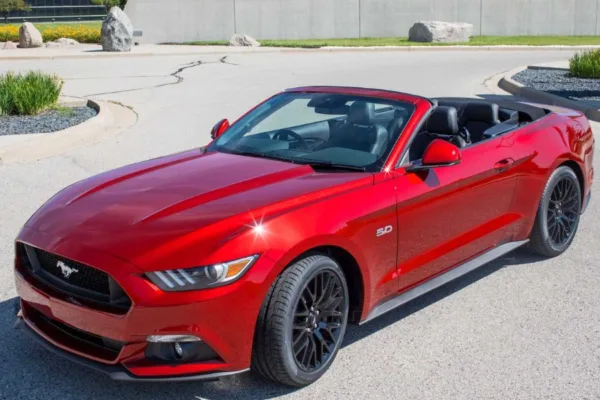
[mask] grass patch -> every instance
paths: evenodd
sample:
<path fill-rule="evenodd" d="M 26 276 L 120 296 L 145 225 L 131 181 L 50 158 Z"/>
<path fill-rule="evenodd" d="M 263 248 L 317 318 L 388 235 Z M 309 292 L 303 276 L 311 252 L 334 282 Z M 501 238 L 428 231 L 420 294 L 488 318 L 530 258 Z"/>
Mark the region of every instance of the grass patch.
<path fill-rule="evenodd" d="M 0 76 L 0 115 L 35 115 L 45 110 L 56 106 L 62 88 L 63 82 L 58 76 L 46 74 L 39 72 L 33 71 L 25 74 L 16 74 L 9 72 Z"/>
<path fill-rule="evenodd" d="M 97 21 L 91 22 L 69 23 L 38 23 L 34 24 L 41 34 L 45 42 L 52 41 L 61 38 L 68 38 L 76 40 L 81 43 L 99 43 L 101 39 L 101 28 L 102 22 Z M 19 29 L 22 24 L 0 24 L 0 42 L 10 41 L 19 42 Z"/>
<path fill-rule="evenodd" d="M 49 108 L 50 110 L 57 111 L 61 116 L 66 117 L 72 117 L 76 114 L 73 108 L 59 105 L 55 105 Z"/>
<path fill-rule="evenodd" d="M 591 50 L 575 54 L 570 60 L 569 65 L 570 69 L 570 73 L 572 76 L 584 78 L 600 78 L 600 50 Z"/>
<path fill-rule="evenodd" d="M 337 39 L 312 39 L 290 40 L 260 40 L 261 45 L 267 47 L 315 48 L 330 46 L 357 47 L 398 46 L 438 46 L 457 45 L 452 43 L 427 43 L 411 42 L 405 37 L 390 37 L 386 38 L 359 38 Z M 515 45 L 546 46 L 544 45 L 600 45 L 600 36 L 473 36 L 469 43 L 458 43 L 459 45 L 476 46 Z M 228 41 L 199 41 L 186 43 L 192 45 L 228 45 Z"/>

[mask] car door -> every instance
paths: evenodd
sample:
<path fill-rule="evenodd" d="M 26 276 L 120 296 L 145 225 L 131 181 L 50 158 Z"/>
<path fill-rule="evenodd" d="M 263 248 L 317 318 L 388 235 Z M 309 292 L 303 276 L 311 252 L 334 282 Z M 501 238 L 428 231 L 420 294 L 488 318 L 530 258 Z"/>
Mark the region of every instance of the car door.
<path fill-rule="evenodd" d="M 512 147 L 512 133 L 476 144 L 461 150 L 462 160 L 458 165 L 439 167 L 420 172 L 408 172 L 402 167 L 396 171 L 398 234 L 398 269 L 400 290 L 404 290 L 469 259 L 507 240 L 508 227 L 517 219 L 510 211 L 517 179 L 512 166 L 515 156 Z"/>

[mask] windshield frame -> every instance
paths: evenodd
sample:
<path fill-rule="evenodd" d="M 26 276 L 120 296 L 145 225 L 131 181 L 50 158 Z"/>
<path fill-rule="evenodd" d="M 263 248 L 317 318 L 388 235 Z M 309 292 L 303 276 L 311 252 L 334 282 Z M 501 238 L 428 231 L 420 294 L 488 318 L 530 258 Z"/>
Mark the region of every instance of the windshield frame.
<path fill-rule="evenodd" d="M 364 165 L 345 164 L 334 161 L 330 161 L 331 166 L 347 166 L 349 170 L 364 170 L 364 172 L 380 172 L 383 168 L 416 113 L 416 106 L 413 102 L 370 95 L 352 94 L 343 94 L 332 92 L 291 92 L 287 91 L 276 94 L 249 111 L 233 123 L 225 132 L 206 147 L 207 152 L 219 152 L 231 154 L 250 152 L 244 150 L 228 148 L 224 145 L 231 140 L 244 138 L 256 126 L 287 105 L 298 99 L 310 99 L 322 95 L 335 95 L 347 97 L 354 101 L 360 100 L 393 107 L 401 106 L 406 112 L 406 116 L 399 130 L 392 134 L 393 138 L 384 153 L 372 163 Z M 260 157 L 298 164 L 311 165 L 311 161 L 315 163 L 321 160 L 310 160 L 310 153 L 306 154 L 307 158 L 303 160 L 301 156 L 297 158 L 288 158 L 278 155 L 276 150 L 269 150 L 273 155 L 252 148 L 253 154 L 241 154 L 246 156 Z M 325 118 L 321 121 L 309 122 L 305 125 L 342 118 L 343 114 L 337 115 L 332 113 L 331 118 Z M 302 125 L 287 127 L 278 130 L 290 129 Z M 275 130 L 256 133 L 271 133 Z"/>

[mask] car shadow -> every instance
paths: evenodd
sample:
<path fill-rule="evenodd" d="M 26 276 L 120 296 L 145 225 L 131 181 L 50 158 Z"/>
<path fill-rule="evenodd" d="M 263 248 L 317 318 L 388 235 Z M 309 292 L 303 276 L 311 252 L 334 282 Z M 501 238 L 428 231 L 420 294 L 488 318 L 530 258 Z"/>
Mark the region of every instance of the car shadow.
<path fill-rule="evenodd" d="M 19 306 L 17 297 L 0 303 L 0 336 L 4 340 L 0 349 L 0 386 L 2 390 L 2 398 L 13 399 L 17 398 L 46 399 L 117 398 L 121 400 L 161 399 L 258 399 L 271 398 L 289 394 L 297 390 L 272 383 L 265 380 L 253 373 L 248 373 L 211 382 L 164 383 L 130 383 L 116 382 L 101 374 L 78 366 L 47 351 L 32 341 L 18 329 L 14 325 Z M 539 257 L 533 256 L 525 250 L 518 250 L 471 273 L 382 316 L 363 326 L 350 326 L 347 332 L 343 347 L 349 346 L 389 326 L 399 323 L 408 316 L 470 285 L 503 268 L 513 265 L 524 265 L 540 261 Z"/>

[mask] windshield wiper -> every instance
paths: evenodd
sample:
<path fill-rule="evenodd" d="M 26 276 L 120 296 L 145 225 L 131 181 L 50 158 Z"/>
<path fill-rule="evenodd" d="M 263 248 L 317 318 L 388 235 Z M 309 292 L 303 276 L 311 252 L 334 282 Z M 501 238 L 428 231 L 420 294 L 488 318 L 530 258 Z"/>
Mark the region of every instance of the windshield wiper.
<path fill-rule="evenodd" d="M 288 158 L 281 157 L 269 154 L 268 153 L 256 152 L 241 151 L 230 149 L 226 149 L 226 152 L 233 154 L 252 157 L 269 159 L 287 162 L 294 163 L 295 163 L 295 161 Z"/>
<path fill-rule="evenodd" d="M 245 156 L 269 159 L 298 164 L 309 165 L 314 168 L 318 169 L 335 170 L 343 170 L 365 172 L 367 168 L 348 165 L 318 160 L 312 160 L 303 158 L 299 159 L 291 159 L 273 155 L 271 154 L 260 152 L 256 152 L 242 151 L 225 148 L 226 152 L 233 154 Z"/>
<path fill-rule="evenodd" d="M 337 170 L 341 170 L 356 171 L 365 172 L 367 168 L 336 163 L 324 161 L 312 161 L 303 159 L 298 161 L 307 161 L 306 164 L 316 169 Z"/>

